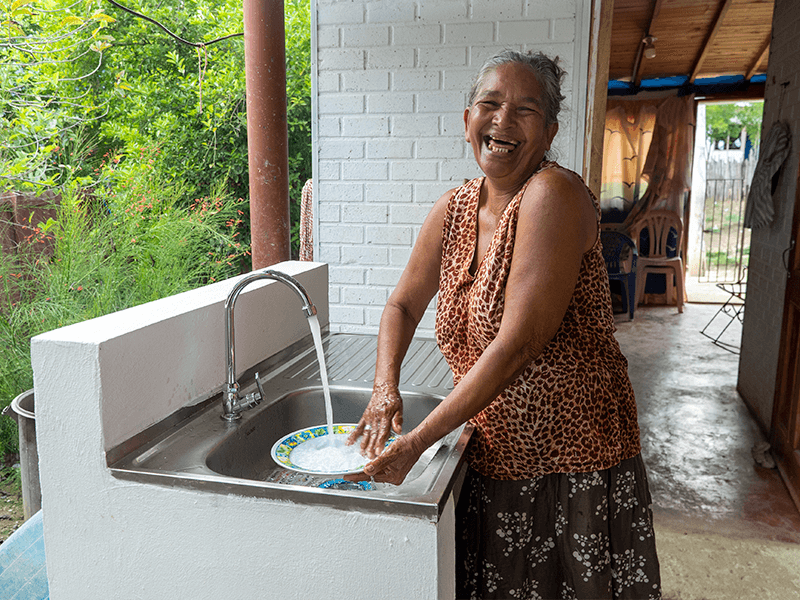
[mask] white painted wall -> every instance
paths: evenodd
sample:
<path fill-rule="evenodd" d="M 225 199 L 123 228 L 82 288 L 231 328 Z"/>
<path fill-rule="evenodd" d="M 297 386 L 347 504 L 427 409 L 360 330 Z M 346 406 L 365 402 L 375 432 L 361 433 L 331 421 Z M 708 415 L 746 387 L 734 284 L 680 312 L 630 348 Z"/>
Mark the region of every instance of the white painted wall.
<path fill-rule="evenodd" d="M 699 150 L 705 147 L 706 141 L 706 103 L 700 102 L 697 106 L 695 122 L 695 133 L 692 171 L 691 198 L 695 199 L 690 206 L 691 213 L 688 224 L 687 235 L 688 258 L 686 266 L 686 272 L 688 277 L 698 277 L 703 259 L 702 252 L 702 235 L 703 237 L 706 185 L 706 152 Z"/>
<path fill-rule="evenodd" d="M 315 122 L 314 204 L 316 257 L 330 265 L 331 330 L 375 333 L 384 304 L 404 268 L 423 220 L 437 198 L 447 190 L 480 173 L 464 139 L 463 113 L 472 79 L 485 60 L 504 48 L 540 50 L 560 57 L 569 75 L 563 88 L 567 98 L 554 148 L 557 160 L 580 173 L 582 165 L 591 0 L 316 0 L 313 79 Z M 433 336 L 433 310 L 429 310 L 419 329 L 422 335 Z"/>
<path fill-rule="evenodd" d="M 234 282 L 230 280 L 37 336 L 32 344 L 47 567 L 51 600 L 190 598 L 194 600 L 285 598 L 355 599 L 394 598 L 453 598 L 454 581 L 452 500 L 438 525 L 423 519 L 405 518 L 173 488 L 118 480 L 108 470 L 104 452 L 199 396 L 207 396 L 225 380 L 223 302 Z M 236 307 L 237 368 L 240 372 L 309 333 L 297 295 L 281 283 L 267 282 L 250 285 L 239 297 Z M 290 262 L 273 267 L 295 276 L 306 287 L 317 307 L 323 327 L 328 321 L 326 265 Z"/>

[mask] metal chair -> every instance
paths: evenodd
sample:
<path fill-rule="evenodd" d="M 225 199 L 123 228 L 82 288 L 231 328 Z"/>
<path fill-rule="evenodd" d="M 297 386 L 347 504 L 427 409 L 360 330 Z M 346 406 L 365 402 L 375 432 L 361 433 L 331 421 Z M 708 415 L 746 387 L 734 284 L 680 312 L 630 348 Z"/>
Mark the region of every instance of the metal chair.
<path fill-rule="evenodd" d="M 654 210 L 645 213 L 634 223 L 631 231 L 632 237 L 636 242 L 639 253 L 636 271 L 638 283 L 636 305 L 640 304 L 643 298 L 647 276 L 652 273 L 660 273 L 665 275 L 667 284 L 666 288 L 667 302 L 671 303 L 675 291 L 677 291 L 677 306 L 679 314 L 683 312 L 684 292 L 684 267 L 680 254 L 683 229 L 681 219 L 676 212 L 665 210 Z M 644 231 L 647 235 L 647 244 L 642 244 Z"/>
<path fill-rule="evenodd" d="M 716 284 L 716 286 L 730 295 L 726 301 L 708 322 L 700 332 L 702 334 L 710 339 L 716 345 L 735 354 L 739 354 L 739 347 L 733 344 L 719 340 L 736 318 L 741 323 L 743 323 L 744 303 L 746 292 L 746 273 L 747 269 L 746 266 L 737 282 L 725 282 Z M 723 319 L 727 316 L 727 321 L 723 327 L 715 337 L 706 331 L 719 318 Z"/>
<path fill-rule="evenodd" d="M 624 289 L 623 298 L 630 320 L 634 318 L 636 291 L 636 266 L 638 253 L 634 241 L 621 232 L 608 230 L 600 232 L 603 254 L 610 281 L 620 281 Z"/>

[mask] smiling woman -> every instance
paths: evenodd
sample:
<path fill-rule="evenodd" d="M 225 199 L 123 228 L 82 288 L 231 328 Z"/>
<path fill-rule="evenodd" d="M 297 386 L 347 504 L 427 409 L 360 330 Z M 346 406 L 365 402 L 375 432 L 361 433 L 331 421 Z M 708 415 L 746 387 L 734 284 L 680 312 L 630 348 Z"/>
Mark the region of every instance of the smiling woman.
<path fill-rule="evenodd" d="M 484 173 L 496 184 L 504 186 L 516 192 L 544 158 L 558 130 L 558 122 L 548 122 L 543 101 L 538 100 L 542 95 L 542 88 L 533 72 L 525 66 L 511 63 L 499 66 L 481 79 L 473 102 L 464 114 L 466 140 L 471 144 L 476 160 Z"/>
<path fill-rule="evenodd" d="M 471 146 L 481 170 L 494 182 L 507 186 L 512 190 L 518 190 L 543 159 L 558 130 L 558 122 L 548 117 L 547 105 L 539 79 L 530 68 L 518 63 L 506 63 L 484 73 L 477 80 L 470 95 L 470 106 L 464 112 L 465 137 Z"/>
<path fill-rule="evenodd" d="M 465 136 L 484 175 L 442 195 L 426 220 L 407 266 L 382 315 L 373 395 L 350 441 L 362 438 L 362 449 L 373 459 L 363 470 L 377 481 L 401 483 L 425 449 L 468 420 L 476 427 L 467 454 L 469 468 L 456 511 L 458 598 L 660 598 L 660 579 L 653 534 L 647 478 L 641 456 L 636 406 L 625 360 L 615 339 L 607 275 L 599 237 L 599 204 L 577 174 L 544 159 L 558 128 L 562 69 L 545 55 L 506 51 L 488 62 L 477 76 L 464 117 Z M 399 369 L 418 323 L 433 296 L 437 294 L 436 331 L 438 344 L 453 373 L 455 388 L 420 424 L 377 456 L 392 428 L 401 431 L 403 402 L 398 391 Z"/>

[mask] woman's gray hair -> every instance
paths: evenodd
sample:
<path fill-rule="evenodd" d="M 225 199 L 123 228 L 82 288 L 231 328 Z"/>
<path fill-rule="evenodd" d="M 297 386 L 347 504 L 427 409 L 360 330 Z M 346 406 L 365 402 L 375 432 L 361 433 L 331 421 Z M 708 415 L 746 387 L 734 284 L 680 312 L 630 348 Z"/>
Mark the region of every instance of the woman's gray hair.
<path fill-rule="evenodd" d="M 472 106 L 480 86 L 486 76 L 502 65 L 509 64 L 519 64 L 529 68 L 536 77 L 542 89 L 545 113 L 546 126 L 557 123 L 562 101 L 566 98 L 561 93 L 561 82 L 567 73 L 559 65 L 559 57 L 552 59 L 540 52 L 530 52 L 524 53 L 510 49 L 506 49 L 485 62 L 479 71 L 471 88 L 468 99 L 468 106 Z"/>

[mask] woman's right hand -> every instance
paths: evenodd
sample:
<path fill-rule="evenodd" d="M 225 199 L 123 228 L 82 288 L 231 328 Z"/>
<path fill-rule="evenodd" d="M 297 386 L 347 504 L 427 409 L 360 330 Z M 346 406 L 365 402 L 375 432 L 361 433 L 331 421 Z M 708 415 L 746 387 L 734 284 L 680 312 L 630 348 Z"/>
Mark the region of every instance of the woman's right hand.
<path fill-rule="evenodd" d="M 352 445 L 361 437 L 361 451 L 370 460 L 380 455 L 391 433 L 402 434 L 403 412 L 402 398 L 396 385 L 385 383 L 379 383 L 374 385 L 370 401 L 355 429 L 348 438 L 347 444 Z"/>

